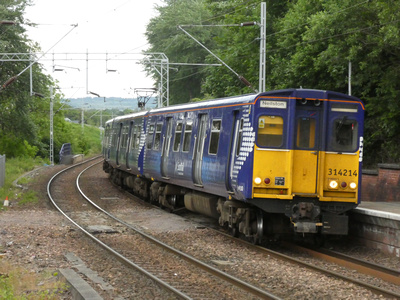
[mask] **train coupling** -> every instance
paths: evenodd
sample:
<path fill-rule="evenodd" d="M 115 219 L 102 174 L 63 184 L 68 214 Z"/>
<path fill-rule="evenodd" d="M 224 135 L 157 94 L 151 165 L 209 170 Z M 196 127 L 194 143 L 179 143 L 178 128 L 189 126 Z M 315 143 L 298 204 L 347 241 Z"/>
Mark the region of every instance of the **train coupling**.
<path fill-rule="evenodd" d="M 300 202 L 292 206 L 292 214 L 291 219 L 294 226 L 295 232 L 300 233 L 317 233 L 319 228 L 323 226 L 323 223 L 319 222 L 320 212 L 320 207 L 308 202 Z"/>
<path fill-rule="evenodd" d="M 295 223 L 293 222 L 295 232 L 298 233 L 318 233 L 318 228 L 323 226 L 323 224 L 319 222 L 307 222 L 302 221 Z"/>

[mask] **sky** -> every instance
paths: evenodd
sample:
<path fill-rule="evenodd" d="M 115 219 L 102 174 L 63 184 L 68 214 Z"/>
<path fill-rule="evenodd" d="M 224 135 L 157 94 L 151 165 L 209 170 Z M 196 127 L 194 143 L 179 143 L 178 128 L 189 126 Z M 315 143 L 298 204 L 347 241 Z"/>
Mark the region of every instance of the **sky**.
<path fill-rule="evenodd" d="M 26 8 L 25 19 L 37 24 L 36 28 L 26 27 L 29 38 L 39 44 L 43 53 L 47 53 L 39 61 L 51 76 L 57 80 L 62 92 L 66 98 L 95 97 L 89 91 L 104 97 L 116 97 L 131 98 L 135 97 L 134 88 L 152 88 L 154 84 L 153 80 L 146 76 L 143 65 L 138 62 L 145 57 L 140 53 L 149 47 L 145 36 L 146 26 L 152 17 L 157 16 L 157 10 L 154 9 L 155 5 L 163 5 L 163 0 L 33 0 L 33 5 Z"/>

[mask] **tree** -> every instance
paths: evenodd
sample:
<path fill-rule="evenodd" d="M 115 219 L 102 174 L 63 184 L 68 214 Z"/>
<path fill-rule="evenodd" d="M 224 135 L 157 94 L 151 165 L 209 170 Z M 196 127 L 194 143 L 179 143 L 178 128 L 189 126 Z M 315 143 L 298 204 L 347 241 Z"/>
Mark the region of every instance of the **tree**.
<path fill-rule="evenodd" d="M 366 104 L 366 115 L 364 139 L 365 143 L 365 165 L 370 166 L 380 162 L 399 162 L 400 152 L 397 145 L 400 138 L 400 68 L 400 2 L 392 0 L 361 1 L 343 0 L 308 0 L 278 1 L 268 0 L 267 5 L 267 71 L 266 82 L 267 90 L 298 87 L 337 91 L 347 93 L 348 89 L 348 64 L 352 62 L 352 95 L 361 98 Z M 165 1 L 166 6 L 159 8 L 160 16 L 150 21 L 147 35 L 153 51 L 165 52 L 172 62 L 192 61 L 196 57 L 198 62 L 203 61 L 216 64 L 217 60 L 181 34 L 177 34 L 173 29 L 177 24 L 220 25 L 237 24 L 249 21 L 260 21 L 260 2 L 255 0 L 244 1 L 234 0 L 209 0 L 187 1 Z M 257 87 L 259 56 L 259 30 L 255 27 L 192 27 L 187 30 L 233 69 Z M 192 69 L 183 75 L 172 72 L 170 90 L 174 102 L 186 102 L 194 98 L 208 98 L 253 92 L 238 80 L 236 75 L 224 67 L 210 67 L 197 74 Z"/>
<path fill-rule="evenodd" d="M 0 82 L 2 85 L 10 79 L 20 74 L 12 83 L 7 86 L 2 87 L 0 91 L 0 152 L 5 154 L 9 157 L 24 155 L 34 156 L 41 146 L 41 143 L 36 119 L 40 120 L 45 112 L 48 114 L 48 109 L 45 103 L 50 101 L 48 98 L 49 94 L 48 87 L 51 83 L 51 79 L 43 74 L 40 66 L 35 63 L 32 67 L 33 80 L 35 92 L 43 94 L 47 96 L 47 101 L 41 100 L 30 95 L 30 83 L 29 72 L 20 73 L 30 65 L 26 62 L 20 62 L 2 62 L 0 66 Z M 23 16 L 24 8 L 29 4 L 28 0 L 4 0 L 0 5 L 0 20 L 6 20 L 13 21 L 16 25 L 7 26 L 7 27 L 0 25 L 0 53 L 29 53 L 34 52 L 38 47 L 26 38 L 24 27 L 21 25 L 25 23 Z"/>
<path fill-rule="evenodd" d="M 400 4 L 396 1 L 361 1 L 357 3 L 350 0 L 343 1 L 303 0 L 293 1 L 285 16 L 277 22 L 276 29 L 279 34 L 277 40 L 276 49 L 272 49 L 272 85 L 278 88 L 297 87 L 327 89 L 347 93 L 348 73 L 348 61 L 352 62 L 353 69 L 352 94 L 363 99 L 366 104 L 365 145 L 366 165 L 372 165 L 379 162 L 392 162 L 400 160 L 400 153 L 397 146 L 400 136 L 399 120 L 400 116 L 400 104 L 398 100 L 400 95 L 400 75 L 398 71 L 400 66 L 400 47 L 399 30 Z"/>
<path fill-rule="evenodd" d="M 193 24 L 200 25 L 206 23 L 211 16 L 209 12 L 206 8 L 204 0 L 177 0 L 173 1 L 165 1 L 166 5 L 157 7 L 160 16 L 151 19 L 147 27 L 146 36 L 151 45 L 147 52 L 160 52 L 165 53 L 168 58 L 170 63 L 186 63 L 188 64 L 204 62 L 207 52 L 176 27 L 179 25 L 189 25 Z M 170 89 L 170 103 L 184 103 L 201 96 L 201 82 L 203 78 L 204 67 L 192 66 L 171 66 L 169 85 Z M 209 31 L 201 29 L 197 28 L 190 28 L 190 32 L 199 40 L 209 48 L 212 43 L 212 37 Z M 148 71 L 152 73 L 157 82 L 159 82 L 158 74 L 148 67 Z"/>

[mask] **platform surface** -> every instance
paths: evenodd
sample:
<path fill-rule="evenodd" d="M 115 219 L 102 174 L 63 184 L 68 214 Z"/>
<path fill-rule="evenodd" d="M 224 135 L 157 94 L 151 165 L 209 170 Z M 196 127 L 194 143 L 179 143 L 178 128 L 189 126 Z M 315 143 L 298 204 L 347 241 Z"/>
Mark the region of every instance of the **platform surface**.
<path fill-rule="evenodd" d="M 390 219 L 400 221 L 400 203 L 398 202 L 362 202 L 354 211 L 357 213 Z"/>

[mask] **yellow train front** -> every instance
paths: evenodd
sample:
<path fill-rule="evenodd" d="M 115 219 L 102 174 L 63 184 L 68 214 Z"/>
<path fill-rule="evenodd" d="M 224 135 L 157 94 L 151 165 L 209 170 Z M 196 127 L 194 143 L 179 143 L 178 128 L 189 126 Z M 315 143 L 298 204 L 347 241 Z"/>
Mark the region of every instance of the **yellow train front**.
<path fill-rule="evenodd" d="M 346 235 L 348 231 L 348 219 L 346 212 L 358 205 L 360 199 L 363 134 L 364 105 L 359 99 L 343 94 L 332 92 L 300 89 L 260 95 L 252 106 L 253 137 L 254 141 L 252 175 L 251 191 L 247 191 L 247 202 L 264 212 L 260 217 L 250 218 L 255 220 L 253 232 L 266 235 L 286 232 L 289 221 L 294 232 L 303 236 L 310 234 L 326 234 Z M 245 182 L 246 170 L 240 170 L 237 182 Z M 280 217 L 284 214 L 285 218 Z"/>

